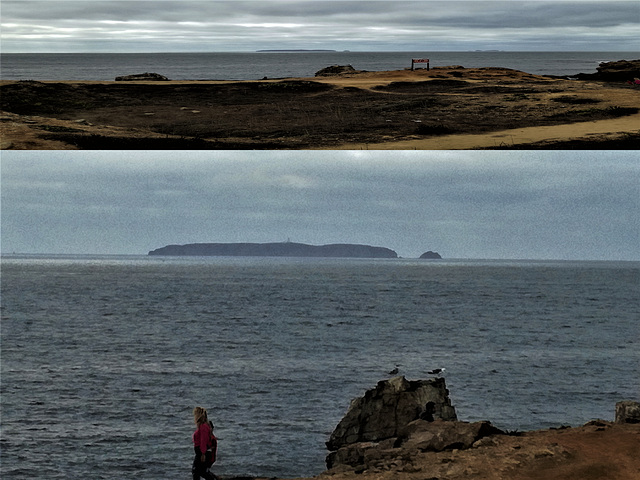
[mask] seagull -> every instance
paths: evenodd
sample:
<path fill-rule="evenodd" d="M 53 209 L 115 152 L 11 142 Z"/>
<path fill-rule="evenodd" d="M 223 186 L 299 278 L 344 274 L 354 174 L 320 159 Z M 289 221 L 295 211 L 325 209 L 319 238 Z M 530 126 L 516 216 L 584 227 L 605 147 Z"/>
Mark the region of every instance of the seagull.
<path fill-rule="evenodd" d="M 428 374 L 433 375 L 437 375 L 439 376 L 444 373 L 445 369 L 446 368 L 437 368 L 427 372 Z"/>

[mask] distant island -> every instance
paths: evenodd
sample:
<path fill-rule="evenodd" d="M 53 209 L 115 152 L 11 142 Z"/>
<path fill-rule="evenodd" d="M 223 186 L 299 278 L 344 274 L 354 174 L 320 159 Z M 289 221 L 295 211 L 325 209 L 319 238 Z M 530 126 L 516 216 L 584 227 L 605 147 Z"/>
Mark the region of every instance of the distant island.
<path fill-rule="evenodd" d="M 397 253 L 391 249 L 366 245 L 350 244 L 311 245 L 291 242 L 282 242 L 278 243 L 200 243 L 181 245 L 170 245 L 150 251 L 147 255 L 174 256 L 252 256 L 275 257 L 323 257 L 346 258 L 398 258 Z"/>
<path fill-rule="evenodd" d="M 424 253 L 418 258 L 423 259 L 442 259 L 441 255 L 439 253 L 431 251 L 428 251 Z"/>
<path fill-rule="evenodd" d="M 257 50 L 257 53 L 280 53 L 301 52 L 336 52 L 336 50 L 324 49 L 267 49 L 263 50 Z"/>

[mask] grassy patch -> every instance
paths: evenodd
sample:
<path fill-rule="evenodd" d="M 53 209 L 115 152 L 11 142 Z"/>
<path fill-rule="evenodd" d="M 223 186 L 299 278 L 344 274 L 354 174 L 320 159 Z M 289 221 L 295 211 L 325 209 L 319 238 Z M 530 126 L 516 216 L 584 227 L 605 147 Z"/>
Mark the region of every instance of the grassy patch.
<path fill-rule="evenodd" d="M 445 135 L 449 134 L 454 133 L 454 130 L 444 125 L 440 124 L 437 125 L 419 124 L 415 132 L 420 135 Z"/>
<path fill-rule="evenodd" d="M 215 150 L 265 149 L 273 149 L 282 148 L 280 144 L 267 142 L 246 143 L 231 143 L 206 141 L 199 138 L 155 138 L 111 137 L 93 134 L 88 135 L 69 133 L 52 133 L 43 136 L 47 139 L 61 141 L 81 149 L 92 150 Z"/>
<path fill-rule="evenodd" d="M 53 125 L 36 125 L 35 128 L 46 131 L 50 132 L 59 133 L 72 133 L 81 132 L 83 130 L 70 127 Z"/>
<path fill-rule="evenodd" d="M 513 93 L 515 94 L 508 95 L 504 97 L 503 98 L 504 101 L 512 102 L 526 100 L 530 99 L 530 98 L 527 94 L 523 93 Z"/>
<path fill-rule="evenodd" d="M 597 120 L 595 119 L 617 118 L 637 114 L 640 110 L 639 108 L 633 107 L 610 106 L 606 108 L 591 108 L 580 110 L 575 110 L 557 113 L 546 118 L 566 118 L 571 116 L 574 117 L 588 117 Z"/>
<path fill-rule="evenodd" d="M 616 118 L 634 114 L 638 113 L 639 109 L 634 107 L 628 107 L 610 106 L 605 109 L 594 108 L 583 110 L 576 112 L 577 114 L 585 116 L 589 116 L 601 114 L 607 117 Z"/>
<path fill-rule="evenodd" d="M 550 99 L 555 102 L 570 104 L 593 104 L 601 102 L 597 99 L 578 97 L 565 95 L 561 96 Z"/>

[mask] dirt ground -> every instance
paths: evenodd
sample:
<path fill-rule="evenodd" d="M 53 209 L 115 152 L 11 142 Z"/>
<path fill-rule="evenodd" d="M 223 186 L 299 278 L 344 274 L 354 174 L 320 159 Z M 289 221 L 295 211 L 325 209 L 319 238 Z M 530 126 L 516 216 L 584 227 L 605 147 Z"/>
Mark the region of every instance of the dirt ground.
<path fill-rule="evenodd" d="M 501 68 L 438 67 L 431 70 L 350 73 L 340 76 L 235 82 L 207 81 L 133 82 L 60 82 L 0 81 L 0 135 L 3 149 L 421 149 L 533 148 L 554 149 L 636 149 L 640 138 L 640 88 L 633 85 L 543 77 Z"/>
<path fill-rule="evenodd" d="M 609 422 L 595 421 L 581 427 L 543 430 L 513 435 L 503 435 L 487 437 L 478 442 L 478 446 L 470 449 L 439 452 L 425 452 L 399 458 L 382 468 L 360 472 L 348 471 L 327 471 L 314 478 L 320 480 L 458 480 L 466 479 L 489 480 L 640 480 L 640 424 L 614 424 Z"/>

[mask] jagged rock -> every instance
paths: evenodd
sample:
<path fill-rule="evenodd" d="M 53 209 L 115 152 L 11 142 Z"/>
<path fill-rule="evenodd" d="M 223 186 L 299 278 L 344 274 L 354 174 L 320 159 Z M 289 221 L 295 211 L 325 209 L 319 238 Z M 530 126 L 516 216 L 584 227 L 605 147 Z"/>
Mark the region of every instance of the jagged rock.
<path fill-rule="evenodd" d="M 601 64 L 596 68 L 597 72 L 592 74 L 582 73 L 578 74 L 577 78 L 584 80 L 622 81 L 632 81 L 636 78 L 640 77 L 640 60 L 620 60 L 618 61 L 606 62 Z"/>
<path fill-rule="evenodd" d="M 436 252 L 430 251 L 428 251 L 424 253 L 418 258 L 423 259 L 442 259 L 441 255 Z"/>
<path fill-rule="evenodd" d="M 437 378 L 426 380 L 409 381 L 403 375 L 379 382 L 375 388 L 367 391 L 364 396 L 353 400 L 345 416 L 339 423 L 331 435 L 326 445 L 331 452 L 348 445 L 366 442 L 377 442 L 398 436 L 400 431 L 411 422 L 425 416 L 431 419 L 457 420 L 455 410 L 450 401 L 444 378 Z"/>
<path fill-rule="evenodd" d="M 622 401 L 615 404 L 615 423 L 640 423 L 640 402 L 630 401 Z"/>
<path fill-rule="evenodd" d="M 395 463 L 400 459 L 414 457 L 417 453 L 430 451 L 437 452 L 448 450 L 471 448 L 478 445 L 478 440 L 494 435 L 503 435 L 504 433 L 487 421 L 470 423 L 466 422 L 437 420 L 432 422 L 418 419 L 403 428 L 398 437 L 385 440 L 381 442 L 360 442 L 345 446 L 330 454 L 327 458 L 327 465 L 329 469 L 342 467 L 372 469 Z"/>
<path fill-rule="evenodd" d="M 419 419 L 409 424 L 400 432 L 399 445 L 406 449 L 424 451 L 438 451 L 470 448 L 477 441 L 487 436 L 504 433 L 487 421 L 482 421 L 471 423 L 458 421 L 448 422 L 439 420 L 431 422 Z"/>
<path fill-rule="evenodd" d="M 358 71 L 354 69 L 351 65 L 347 65 L 343 66 L 339 65 L 334 65 L 322 69 L 315 73 L 315 77 L 322 76 L 331 76 L 344 74 L 349 73 L 357 73 Z"/>
<path fill-rule="evenodd" d="M 168 81 L 169 79 L 162 75 L 156 73 L 152 73 L 144 72 L 146 73 L 122 76 L 116 77 L 114 81 Z"/>

